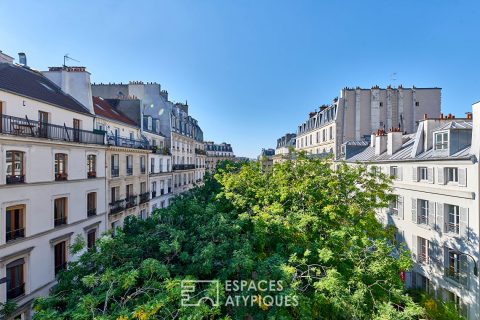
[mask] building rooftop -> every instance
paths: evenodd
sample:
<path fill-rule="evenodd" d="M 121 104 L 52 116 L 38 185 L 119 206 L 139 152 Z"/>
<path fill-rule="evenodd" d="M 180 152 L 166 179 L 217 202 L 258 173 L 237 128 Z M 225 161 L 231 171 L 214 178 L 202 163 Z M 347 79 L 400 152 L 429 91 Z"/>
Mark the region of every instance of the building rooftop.
<path fill-rule="evenodd" d="M 100 97 L 93 96 L 93 102 L 94 110 L 95 114 L 112 120 L 121 122 L 130 125 L 136 126 L 136 123 L 121 112 L 110 105 L 107 101 Z"/>

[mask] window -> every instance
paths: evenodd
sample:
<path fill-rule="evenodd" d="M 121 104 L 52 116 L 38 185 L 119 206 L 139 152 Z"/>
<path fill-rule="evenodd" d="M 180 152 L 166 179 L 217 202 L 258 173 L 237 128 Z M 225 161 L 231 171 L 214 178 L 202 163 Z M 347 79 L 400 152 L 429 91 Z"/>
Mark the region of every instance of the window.
<path fill-rule="evenodd" d="M 87 248 L 89 248 L 89 249 L 95 246 L 96 238 L 96 229 L 91 229 L 93 230 L 88 231 L 87 236 Z"/>
<path fill-rule="evenodd" d="M 44 138 L 48 138 L 48 136 L 49 130 L 48 129 L 49 117 L 47 112 L 39 111 L 39 136 Z"/>
<path fill-rule="evenodd" d="M 24 271 L 24 267 L 25 263 L 23 257 L 10 263 L 6 265 L 7 295 L 7 299 L 13 299 L 18 297 L 24 294 L 25 292 Z"/>
<path fill-rule="evenodd" d="M 133 173 L 133 156 L 131 155 L 127 155 L 126 158 L 126 174 L 128 175 L 132 175 Z"/>
<path fill-rule="evenodd" d="M 80 140 L 80 134 L 81 124 L 81 120 L 77 119 L 73 119 L 73 140 L 77 142 L 81 141 Z"/>
<path fill-rule="evenodd" d="M 134 140 L 134 132 L 130 131 L 129 134 L 129 136 L 130 140 Z"/>
<path fill-rule="evenodd" d="M 447 232 L 456 233 L 454 234 L 459 234 L 460 215 L 459 211 L 459 207 L 455 205 L 451 205 L 447 204 L 446 206 L 448 218 L 447 223 Z"/>
<path fill-rule="evenodd" d="M 96 215 L 96 192 L 91 192 L 87 194 L 87 215 L 88 217 Z"/>
<path fill-rule="evenodd" d="M 379 106 L 382 107 L 383 106 L 383 102 L 379 102 Z"/>
<path fill-rule="evenodd" d="M 329 139 L 332 140 L 333 138 L 333 127 L 329 127 Z"/>
<path fill-rule="evenodd" d="M 127 198 L 132 196 L 133 194 L 133 184 L 129 184 L 127 185 L 126 186 L 126 196 Z"/>
<path fill-rule="evenodd" d="M 58 226 L 63 225 L 67 223 L 67 198 L 65 197 L 61 197 L 63 198 L 58 198 L 54 200 L 54 226 Z"/>
<path fill-rule="evenodd" d="M 140 217 L 142 220 L 146 220 L 147 218 L 147 213 L 146 209 L 142 209 L 140 212 Z"/>
<path fill-rule="evenodd" d="M 446 176 L 447 182 L 454 182 L 458 183 L 458 168 L 446 168 Z"/>
<path fill-rule="evenodd" d="M 25 208 L 22 204 L 21 206 L 6 207 L 6 242 L 10 241 L 25 237 Z"/>
<path fill-rule="evenodd" d="M 399 196 L 397 195 L 396 194 L 394 199 L 390 201 L 390 206 L 389 204 L 390 210 L 390 214 L 398 216 L 399 202 Z"/>
<path fill-rule="evenodd" d="M 25 174 L 24 153 L 19 151 L 6 151 L 6 184 L 22 183 L 26 182 L 25 181 Z"/>
<path fill-rule="evenodd" d="M 119 187 L 112 187 L 111 190 L 111 202 L 113 203 L 118 200 L 119 200 Z"/>
<path fill-rule="evenodd" d="M 152 128 L 152 118 L 149 116 L 147 119 L 147 130 L 150 130 L 151 132 Z"/>
<path fill-rule="evenodd" d="M 399 178 L 398 171 L 398 167 L 396 166 L 391 166 L 390 169 L 390 176 L 394 178 L 394 179 L 398 179 Z"/>
<path fill-rule="evenodd" d="M 140 168 L 141 174 L 145 174 L 146 169 L 145 156 L 140 156 Z"/>
<path fill-rule="evenodd" d="M 114 177 L 118 177 L 119 175 L 119 156 L 118 154 L 115 154 L 111 155 L 111 176 Z"/>
<path fill-rule="evenodd" d="M 415 103 L 415 107 L 416 105 L 418 107 L 420 104 L 417 100 Z"/>
<path fill-rule="evenodd" d="M 418 262 L 423 263 L 428 263 L 428 255 L 429 245 L 429 241 L 421 237 L 418 237 Z"/>
<path fill-rule="evenodd" d="M 419 176 L 420 180 L 427 181 L 428 179 L 428 168 L 426 167 L 420 167 L 418 168 Z"/>
<path fill-rule="evenodd" d="M 96 156 L 94 155 L 88 155 L 87 158 L 87 165 L 88 175 L 87 173 L 88 178 L 95 178 L 96 176 Z"/>
<path fill-rule="evenodd" d="M 448 132 L 443 132 L 439 133 L 435 133 L 435 150 L 446 150 L 448 147 Z"/>
<path fill-rule="evenodd" d="M 60 271 L 66 269 L 67 261 L 67 250 L 66 252 L 67 246 L 66 241 L 62 241 L 54 246 L 54 271 L 56 276 Z"/>
<path fill-rule="evenodd" d="M 418 202 L 419 210 L 417 219 L 419 224 L 423 224 L 428 225 L 428 216 L 429 206 L 429 202 L 426 200 L 419 199 Z"/>
<path fill-rule="evenodd" d="M 152 182 L 152 198 L 155 198 L 156 197 L 157 183 L 158 182 Z"/>
<path fill-rule="evenodd" d="M 67 180 L 68 175 L 67 172 L 67 154 L 60 153 L 56 153 L 55 156 L 55 180 L 60 181 Z"/>
<path fill-rule="evenodd" d="M 155 173 L 155 158 L 151 158 L 151 164 L 150 164 L 151 166 L 150 171 L 151 173 Z"/>

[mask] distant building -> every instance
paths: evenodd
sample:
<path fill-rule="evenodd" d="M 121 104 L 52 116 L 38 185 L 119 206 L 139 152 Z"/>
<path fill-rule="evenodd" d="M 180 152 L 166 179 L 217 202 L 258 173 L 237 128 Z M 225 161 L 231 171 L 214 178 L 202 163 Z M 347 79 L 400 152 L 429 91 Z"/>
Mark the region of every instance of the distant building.
<path fill-rule="evenodd" d="M 277 139 L 277 146 L 275 150 L 275 154 L 273 157 L 273 162 L 275 163 L 280 162 L 284 159 L 288 158 L 290 153 L 293 148 L 294 151 L 296 144 L 296 134 L 294 133 L 288 133 L 281 137 L 282 138 Z"/>
<path fill-rule="evenodd" d="M 393 127 L 398 127 L 403 133 L 412 133 L 416 131 L 419 122 L 427 113 L 429 117 L 440 117 L 441 97 L 441 88 L 404 88 L 400 86 L 396 88 L 388 87 L 384 89 L 375 86 L 370 89 L 352 88 L 345 88 L 341 90 L 339 98 L 335 98 L 331 104 L 321 106 L 319 111 L 310 112 L 308 120 L 298 126 L 296 142 L 296 150 L 304 151 L 310 154 L 318 154 L 331 153 L 336 157 L 340 152 L 340 147 L 344 142 L 352 140 L 368 140 L 372 132 L 382 129 L 387 130 Z"/>
<path fill-rule="evenodd" d="M 261 152 L 257 159 L 257 160 L 261 162 L 262 166 L 263 169 L 266 170 L 270 169 L 273 164 L 273 158 L 275 154 L 275 149 L 270 148 L 268 149 L 262 148 Z"/>
<path fill-rule="evenodd" d="M 224 142 L 217 144 L 212 141 L 208 141 L 204 143 L 204 148 L 206 152 L 206 168 L 209 172 L 213 172 L 216 167 L 218 162 L 225 160 L 234 160 L 235 156 L 231 145 Z"/>

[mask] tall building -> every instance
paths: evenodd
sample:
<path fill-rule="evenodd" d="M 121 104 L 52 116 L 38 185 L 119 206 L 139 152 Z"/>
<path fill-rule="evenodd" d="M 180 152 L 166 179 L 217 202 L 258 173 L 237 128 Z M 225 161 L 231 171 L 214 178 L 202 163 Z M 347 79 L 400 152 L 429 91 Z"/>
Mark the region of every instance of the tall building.
<path fill-rule="evenodd" d="M 441 104 L 441 88 L 404 88 L 400 86 L 396 88 L 388 87 L 384 89 L 375 86 L 370 89 L 352 88 L 345 88 L 341 90 L 339 98 L 335 98 L 331 104 L 321 106 L 318 111 L 310 112 L 308 120 L 298 126 L 296 144 L 296 149 L 312 154 L 333 153 L 336 157 L 340 151 L 340 147 L 344 142 L 352 140 L 356 141 L 369 139 L 372 132 L 380 129 L 387 130 L 393 127 L 398 127 L 403 133 L 412 133 L 416 131 L 418 123 L 426 114 L 431 117 L 439 117 Z"/>
<path fill-rule="evenodd" d="M 270 148 L 266 149 L 267 148 L 262 148 L 260 155 L 257 158 L 257 160 L 261 162 L 263 171 L 264 170 L 268 170 L 272 167 L 273 163 L 273 158 L 275 154 L 275 149 Z"/>
<path fill-rule="evenodd" d="M 423 289 L 440 299 L 453 301 L 467 319 L 480 319 L 478 263 L 480 258 L 479 243 L 479 185 L 480 129 L 480 104 L 475 104 L 473 122 L 470 115 L 463 119 L 456 119 L 451 116 L 435 118 L 426 118 L 418 123 L 417 130 L 410 134 L 403 134 L 399 128 L 386 132 L 380 129 L 372 137 L 370 143 L 350 141 L 342 145 L 342 157 L 352 165 L 365 164 L 372 170 L 379 170 L 393 178 L 393 190 L 395 197 L 388 209 L 380 211 L 378 215 L 380 221 L 396 229 L 396 243 L 404 243 L 412 253 L 415 264 L 414 268 L 406 272 L 405 282 L 408 287 Z"/>
<path fill-rule="evenodd" d="M 295 149 L 296 143 L 296 134 L 294 133 L 288 133 L 281 137 L 282 138 L 277 139 L 277 145 L 275 150 L 275 154 L 273 157 L 273 162 L 275 163 L 280 162 L 285 159 L 288 159 L 292 149 Z"/>
<path fill-rule="evenodd" d="M 234 160 L 235 156 L 231 145 L 224 142 L 217 144 L 212 141 L 208 141 L 204 143 L 204 148 L 206 152 L 206 166 L 207 170 L 211 173 L 214 171 L 217 166 L 217 163 L 226 160 Z"/>
<path fill-rule="evenodd" d="M 66 267 L 68 261 L 76 259 L 67 248 L 80 236 L 85 239 L 89 248 L 93 246 L 98 236 L 106 229 L 105 172 L 105 145 L 104 134 L 93 129 L 94 115 L 90 109 L 65 92 L 53 81 L 26 66 L 14 65 L 13 60 L 2 58 L 5 63 L 0 63 L 0 150 L 1 154 L 0 189 L 0 278 L 7 281 L 0 283 L 0 302 L 13 301 L 18 307 L 11 316 L 16 319 L 26 319 L 30 317 L 31 304 L 34 298 L 48 294 L 49 290 L 56 282 L 56 275 Z M 66 68 L 61 70 L 72 80 L 68 83 L 72 88 L 79 84 L 78 79 L 88 77 L 84 68 Z"/>

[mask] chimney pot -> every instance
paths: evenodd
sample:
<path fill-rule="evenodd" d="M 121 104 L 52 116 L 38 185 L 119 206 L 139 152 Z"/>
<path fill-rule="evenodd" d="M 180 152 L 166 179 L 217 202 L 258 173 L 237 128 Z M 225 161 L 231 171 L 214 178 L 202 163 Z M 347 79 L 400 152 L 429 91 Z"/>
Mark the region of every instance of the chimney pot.
<path fill-rule="evenodd" d="M 19 54 L 18 52 L 19 60 L 19 64 L 24 65 L 22 66 L 27 66 L 27 63 L 26 54 L 22 52 L 20 52 Z"/>

